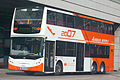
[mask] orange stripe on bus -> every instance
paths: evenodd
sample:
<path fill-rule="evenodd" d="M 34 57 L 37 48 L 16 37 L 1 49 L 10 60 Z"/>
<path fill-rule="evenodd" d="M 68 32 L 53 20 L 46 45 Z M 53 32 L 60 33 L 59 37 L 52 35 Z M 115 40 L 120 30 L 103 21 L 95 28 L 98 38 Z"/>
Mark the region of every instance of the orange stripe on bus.
<path fill-rule="evenodd" d="M 68 38 L 59 37 L 57 38 L 62 39 L 73 40 L 80 41 L 84 41 L 86 40 L 74 39 Z"/>
<path fill-rule="evenodd" d="M 98 19 L 86 16 L 82 15 L 78 15 L 73 13 L 74 16 L 79 16 L 80 17 L 89 19 L 101 22 L 112 24 L 115 24 L 112 22 L 110 22 Z"/>
<path fill-rule="evenodd" d="M 81 31 L 85 39 L 85 40 L 89 40 L 87 41 L 91 43 L 92 42 L 105 43 L 114 44 L 114 35 L 110 35 L 101 33 L 94 32 L 82 30 Z"/>
<path fill-rule="evenodd" d="M 45 37 L 45 35 L 10 35 L 13 36 L 34 36 Z"/>
<path fill-rule="evenodd" d="M 77 14 L 73 13 L 74 16 L 77 16 Z"/>
<path fill-rule="evenodd" d="M 38 71 L 43 72 L 43 63 L 40 64 L 40 65 L 32 67 L 25 67 L 28 69 L 21 69 L 21 67 L 16 66 L 12 65 L 9 63 L 7 64 L 9 65 L 8 68 L 10 70 L 15 70 L 28 71 Z"/>
<path fill-rule="evenodd" d="M 50 31 L 52 35 L 55 35 L 55 33 L 53 33 L 51 29 L 50 30 L 49 26 L 47 26 L 48 30 Z"/>

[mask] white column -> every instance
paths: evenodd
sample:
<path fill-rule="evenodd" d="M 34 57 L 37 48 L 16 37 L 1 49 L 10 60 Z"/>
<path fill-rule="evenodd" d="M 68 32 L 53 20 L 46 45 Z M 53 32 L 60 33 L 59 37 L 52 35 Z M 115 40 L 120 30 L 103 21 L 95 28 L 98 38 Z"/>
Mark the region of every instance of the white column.
<path fill-rule="evenodd" d="M 115 32 L 115 40 L 114 53 L 114 70 L 115 70 L 119 71 L 120 69 L 120 28 L 119 26 Z"/>

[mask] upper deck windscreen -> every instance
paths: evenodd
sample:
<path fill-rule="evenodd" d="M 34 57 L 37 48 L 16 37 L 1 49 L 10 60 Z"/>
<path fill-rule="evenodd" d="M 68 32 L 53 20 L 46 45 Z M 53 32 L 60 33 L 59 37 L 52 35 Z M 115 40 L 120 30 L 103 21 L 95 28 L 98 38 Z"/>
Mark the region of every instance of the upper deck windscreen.
<path fill-rule="evenodd" d="M 14 24 L 14 29 L 13 29 L 15 33 L 27 34 L 38 33 L 40 32 L 41 28 L 42 19 L 43 13 L 43 7 L 41 8 L 20 8 L 16 9 L 15 17 Z"/>

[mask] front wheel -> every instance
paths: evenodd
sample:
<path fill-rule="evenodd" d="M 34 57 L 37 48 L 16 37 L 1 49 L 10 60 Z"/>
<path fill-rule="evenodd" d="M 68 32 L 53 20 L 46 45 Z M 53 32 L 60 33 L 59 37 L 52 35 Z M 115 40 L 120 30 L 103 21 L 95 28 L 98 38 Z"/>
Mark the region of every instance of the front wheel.
<path fill-rule="evenodd" d="M 61 63 L 57 63 L 55 69 L 55 74 L 59 74 L 57 75 L 62 74 L 63 70 L 62 64 Z"/>
<path fill-rule="evenodd" d="M 92 74 L 96 74 L 97 72 L 97 65 L 94 63 L 93 63 L 91 68 L 91 72 Z"/>

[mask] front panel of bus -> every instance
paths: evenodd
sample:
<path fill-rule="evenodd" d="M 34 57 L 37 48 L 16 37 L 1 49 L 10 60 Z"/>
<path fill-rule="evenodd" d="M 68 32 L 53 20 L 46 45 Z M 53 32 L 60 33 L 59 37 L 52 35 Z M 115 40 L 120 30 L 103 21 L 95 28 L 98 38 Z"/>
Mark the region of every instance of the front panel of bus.
<path fill-rule="evenodd" d="M 11 70 L 15 70 L 32 71 L 38 71 L 43 72 L 43 64 L 44 60 L 43 56 L 43 52 L 44 38 L 39 35 L 41 31 L 41 27 L 43 15 L 44 7 L 42 6 L 37 7 L 39 6 L 35 7 L 23 8 L 16 8 L 14 14 L 12 25 L 11 32 L 11 50 L 9 60 L 9 69 Z"/>

